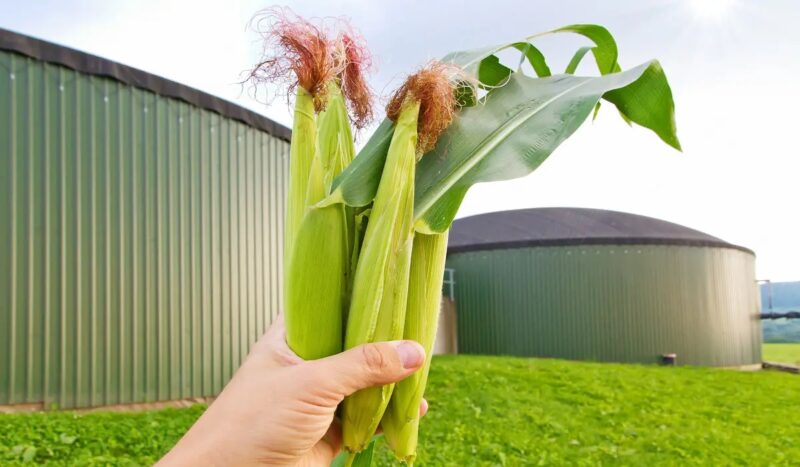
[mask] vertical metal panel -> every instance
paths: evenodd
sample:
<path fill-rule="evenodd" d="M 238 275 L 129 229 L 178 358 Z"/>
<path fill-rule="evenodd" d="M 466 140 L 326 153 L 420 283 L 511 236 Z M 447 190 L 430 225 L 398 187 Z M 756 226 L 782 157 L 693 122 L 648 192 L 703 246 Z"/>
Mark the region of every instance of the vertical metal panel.
<path fill-rule="evenodd" d="M 0 224 L 0 404 L 39 403 L 78 407 L 208 396 L 218 392 L 275 315 L 280 304 L 283 209 L 289 144 L 251 127 L 197 107 L 116 82 L 0 51 L 0 216 L 6 221 Z"/>
<path fill-rule="evenodd" d="M 736 366 L 757 363 L 761 361 L 761 331 L 753 255 L 739 250 L 701 247 L 637 245 L 613 246 L 543 247 L 457 253 L 448 257 L 448 267 L 454 269 L 455 279 L 459 352 L 465 353 L 522 355 L 586 360 L 655 363 L 663 353 L 677 353 L 680 364 L 719 366 Z"/>

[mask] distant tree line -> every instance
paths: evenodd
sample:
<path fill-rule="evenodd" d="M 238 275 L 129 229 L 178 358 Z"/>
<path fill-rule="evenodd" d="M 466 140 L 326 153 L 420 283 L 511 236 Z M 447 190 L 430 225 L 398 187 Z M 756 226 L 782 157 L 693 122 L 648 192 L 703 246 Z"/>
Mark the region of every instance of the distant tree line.
<path fill-rule="evenodd" d="M 800 320 L 796 319 L 780 319 L 776 320 L 762 320 L 764 342 L 775 343 L 800 343 Z"/>

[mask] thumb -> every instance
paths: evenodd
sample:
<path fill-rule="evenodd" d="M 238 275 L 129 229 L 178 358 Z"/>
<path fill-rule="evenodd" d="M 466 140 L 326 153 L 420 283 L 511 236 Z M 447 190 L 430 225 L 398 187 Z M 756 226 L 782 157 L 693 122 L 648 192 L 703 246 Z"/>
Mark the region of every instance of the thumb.
<path fill-rule="evenodd" d="M 359 390 L 374 386 L 383 385 L 399 381 L 410 375 L 423 366 L 425 359 L 425 351 L 419 343 L 409 340 L 393 341 L 364 344 L 339 354 L 318 360 L 307 362 L 312 367 L 320 386 L 332 392 L 341 399 Z"/>

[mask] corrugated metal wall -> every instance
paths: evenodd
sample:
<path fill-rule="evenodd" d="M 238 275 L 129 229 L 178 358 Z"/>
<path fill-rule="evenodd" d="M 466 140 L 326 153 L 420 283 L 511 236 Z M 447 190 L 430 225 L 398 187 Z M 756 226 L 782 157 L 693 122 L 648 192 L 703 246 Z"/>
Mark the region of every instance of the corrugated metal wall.
<path fill-rule="evenodd" d="M 288 165 L 288 144 L 244 124 L 173 99 L 169 99 L 107 79 L 86 75 L 0 50 L 0 326 L 0 404 L 43 402 L 46 406 L 79 407 L 214 395 L 221 389 L 257 337 L 269 324 L 281 301 L 281 262 L 285 176 Z"/>
<path fill-rule="evenodd" d="M 586 360 L 655 363 L 663 353 L 677 353 L 679 364 L 735 366 L 761 362 L 761 328 L 759 318 L 759 298 L 755 277 L 753 256 L 740 250 L 702 247 L 629 245 L 625 246 L 546 247 L 455 253 L 448 258 L 448 267 L 454 268 L 459 351 L 463 353 L 523 355 Z"/>

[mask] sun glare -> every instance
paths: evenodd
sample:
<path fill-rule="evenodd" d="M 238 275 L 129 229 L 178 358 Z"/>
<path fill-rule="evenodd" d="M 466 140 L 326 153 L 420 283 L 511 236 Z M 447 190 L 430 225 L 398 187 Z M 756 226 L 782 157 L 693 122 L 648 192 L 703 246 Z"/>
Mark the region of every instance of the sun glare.
<path fill-rule="evenodd" d="M 730 12 L 736 3 L 735 0 L 686 0 L 689 8 L 696 19 L 706 21 L 719 21 L 724 19 Z"/>

